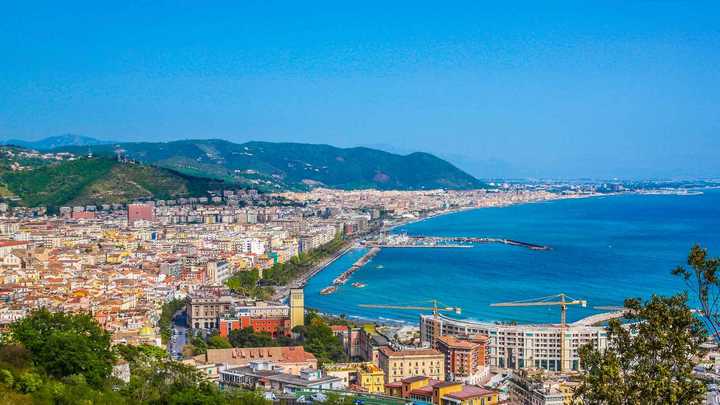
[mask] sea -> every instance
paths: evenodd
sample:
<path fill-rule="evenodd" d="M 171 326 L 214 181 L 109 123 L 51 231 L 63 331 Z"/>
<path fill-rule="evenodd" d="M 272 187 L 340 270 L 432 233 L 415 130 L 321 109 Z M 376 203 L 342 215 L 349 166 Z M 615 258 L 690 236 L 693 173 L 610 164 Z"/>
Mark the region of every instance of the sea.
<path fill-rule="evenodd" d="M 478 244 L 471 248 L 442 249 L 412 248 L 384 249 L 365 266 L 353 274 L 349 282 L 330 295 L 318 294 L 339 274 L 347 269 L 365 252 L 364 247 L 352 250 L 312 278 L 305 288 L 305 305 L 321 312 L 374 321 L 417 324 L 419 313 L 427 311 L 362 308 L 359 304 L 429 306 L 434 298 L 447 307 L 461 307 L 462 313 L 453 317 L 472 320 L 529 323 L 559 323 L 560 307 L 491 307 L 492 303 L 528 300 L 564 293 L 575 299 L 588 301 L 587 307 L 573 306 L 568 307 L 568 321 L 574 321 L 605 310 L 596 307 L 621 306 L 625 298 L 649 299 L 653 294 L 668 295 L 684 292 L 687 288 L 682 279 L 670 274 L 675 267 L 685 265 L 690 248 L 695 244 L 708 248 L 711 256 L 720 257 L 720 190 L 706 190 L 700 195 L 648 195 L 630 194 L 559 200 L 471 210 L 436 217 L 403 226 L 394 231 L 414 235 L 499 237 L 552 247 L 547 251 L 536 251 L 521 247 L 498 244 Z M 353 281 L 367 284 L 364 288 L 352 287 Z"/>

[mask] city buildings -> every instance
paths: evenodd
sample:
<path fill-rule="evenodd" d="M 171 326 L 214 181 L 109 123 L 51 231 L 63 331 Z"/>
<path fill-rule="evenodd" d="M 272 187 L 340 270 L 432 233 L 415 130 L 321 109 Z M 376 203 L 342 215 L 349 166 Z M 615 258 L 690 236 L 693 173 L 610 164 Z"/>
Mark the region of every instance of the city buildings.
<path fill-rule="evenodd" d="M 488 337 L 487 348 L 488 365 L 492 367 L 515 369 L 536 368 L 552 371 L 561 371 L 561 339 L 565 339 L 564 346 L 566 350 L 565 359 L 565 370 L 580 370 L 579 348 L 589 343 L 602 351 L 607 347 L 607 335 L 604 327 L 569 324 L 562 338 L 560 325 L 511 325 L 459 320 L 444 316 L 439 316 L 438 320 L 442 335 L 463 336 L 483 335 Z M 430 342 L 436 326 L 432 315 L 420 315 L 421 336 L 424 342 Z"/>
<path fill-rule="evenodd" d="M 269 361 L 254 361 L 243 367 L 230 368 L 220 372 L 220 386 L 227 389 L 235 387 L 252 390 L 260 389 L 280 393 L 289 394 L 299 391 L 306 391 L 339 390 L 345 388 L 340 378 L 326 375 L 320 370 L 309 368 L 300 370 L 299 374 L 292 374 L 285 372 L 283 367 Z"/>
<path fill-rule="evenodd" d="M 364 362 L 358 363 L 341 363 L 326 365 L 323 368 L 328 375 L 340 378 L 344 385 L 354 391 L 364 392 L 374 394 L 380 393 L 381 394 L 385 392 L 385 378 L 383 370 L 373 363 Z"/>
<path fill-rule="evenodd" d="M 385 382 L 390 383 L 402 380 L 408 377 L 419 376 L 424 376 L 442 381 L 445 381 L 445 356 L 437 350 L 431 349 L 421 349 L 403 350 L 397 351 L 387 346 L 379 348 L 377 364 L 383 371 L 385 375 Z"/>
<path fill-rule="evenodd" d="M 140 221 L 145 221 L 149 222 L 153 221 L 154 217 L 154 207 L 150 204 L 129 204 L 127 210 L 127 215 L 128 223 L 133 225 Z"/>
<path fill-rule="evenodd" d="M 438 337 L 436 344 L 437 350 L 445 356 L 445 371 L 448 379 L 456 381 L 461 381 L 471 384 L 477 383 L 488 375 L 489 369 L 486 364 L 487 342 L 487 337 L 478 335 L 474 336 L 460 337 L 449 335 Z"/>
<path fill-rule="evenodd" d="M 219 317 L 230 312 L 231 306 L 235 303 L 237 299 L 231 295 L 228 289 L 221 287 L 214 288 L 210 287 L 197 289 L 187 296 L 187 309 L 188 325 L 194 329 L 217 329 L 219 325 Z"/>
<path fill-rule="evenodd" d="M 299 375 L 303 369 L 317 369 L 317 360 L 314 355 L 304 350 L 302 346 L 288 346 L 283 347 L 243 348 L 217 349 L 208 349 L 206 353 L 192 357 L 188 363 L 194 365 L 221 364 L 228 368 L 244 367 L 255 361 L 274 363 L 277 367 L 282 367 L 284 373 Z"/>
<path fill-rule="evenodd" d="M 460 382 L 447 382 L 423 376 L 410 377 L 394 382 L 386 384 L 386 394 L 392 396 L 405 398 L 414 402 L 425 403 L 437 405 L 494 405 L 499 403 L 499 396 L 497 391 L 492 390 L 472 385 L 467 385 Z"/>
<path fill-rule="evenodd" d="M 574 393 L 579 383 L 575 381 L 571 381 L 561 376 L 549 376 L 544 374 L 543 370 L 533 369 L 527 369 L 513 372 L 508 380 L 508 384 L 510 395 L 510 400 L 516 403 L 524 405 L 564 405 L 583 404 L 581 400 L 574 398 Z"/>

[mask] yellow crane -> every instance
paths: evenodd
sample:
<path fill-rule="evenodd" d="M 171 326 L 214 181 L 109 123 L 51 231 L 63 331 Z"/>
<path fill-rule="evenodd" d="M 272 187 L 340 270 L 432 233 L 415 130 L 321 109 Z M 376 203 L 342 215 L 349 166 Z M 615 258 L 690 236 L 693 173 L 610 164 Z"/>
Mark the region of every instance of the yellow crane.
<path fill-rule="evenodd" d="M 581 300 L 573 299 L 563 293 L 559 294 L 530 300 L 524 300 L 509 302 L 496 303 L 490 304 L 490 306 L 497 307 L 518 307 L 541 306 L 560 306 L 561 310 L 561 320 L 560 324 L 561 328 L 560 347 L 561 356 L 560 357 L 560 371 L 565 371 L 567 367 L 566 362 L 565 337 L 567 308 L 570 305 L 580 305 L 582 308 L 587 306 L 587 300 Z"/>
<path fill-rule="evenodd" d="M 365 308 L 397 309 L 402 310 L 432 311 L 434 320 L 433 332 L 432 347 L 436 348 L 437 341 L 441 333 L 439 323 L 439 312 L 452 312 L 458 315 L 462 313 L 461 307 L 443 306 L 437 299 L 431 300 L 432 306 L 429 307 L 425 306 L 414 306 L 394 305 L 372 304 L 359 304 L 358 306 Z"/>

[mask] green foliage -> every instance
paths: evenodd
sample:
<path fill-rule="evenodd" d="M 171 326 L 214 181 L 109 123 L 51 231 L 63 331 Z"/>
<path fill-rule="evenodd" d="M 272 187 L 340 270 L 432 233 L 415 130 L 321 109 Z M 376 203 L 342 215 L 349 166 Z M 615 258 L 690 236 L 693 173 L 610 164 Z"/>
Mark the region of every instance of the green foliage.
<path fill-rule="evenodd" d="M 258 269 L 254 269 L 249 271 L 241 271 L 234 274 L 225 282 L 226 286 L 236 293 L 241 294 L 248 297 L 262 300 L 267 299 L 272 295 L 272 288 L 258 286 L 257 284 L 260 279 Z"/>
<path fill-rule="evenodd" d="M 11 325 L 10 330 L 11 336 L 14 341 L 23 345 L 30 352 L 33 364 L 54 378 L 61 378 L 76 374 L 82 374 L 92 386 L 100 386 L 110 374 L 114 359 L 114 355 L 110 348 L 110 336 L 108 332 L 101 328 L 91 316 L 86 314 L 78 314 L 52 313 L 45 309 L 32 312 L 28 317 L 22 319 Z"/>
<path fill-rule="evenodd" d="M 162 348 L 145 344 L 136 346 L 124 344 L 114 346 L 114 349 L 118 355 L 120 357 L 132 364 L 133 364 L 139 361 L 146 361 L 149 359 L 162 360 L 168 358 L 168 352 Z"/>
<path fill-rule="evenodd" d="M 218 335 L 212 335 L 207 340 L 207 348 L 218 349 L 232 348 L 230 341 L 226 337 Z"/>
<path fill-rule="evenodd" d="M 0 156 L 0 180 L 8 193 L 17 195 L 25 206 L 46 206 L 52 209 L 65 205 L 74 205 L 112 203 L 125 203 L 140 198 L 151 198 L 164 199 L 206 195 L 208 190 L 222 189 L 223 183 L 219 181 L 185 175 L 172 170 L 137 164 L 121 163 L 108 158 L 81 158 L 50 163 L 44 162 L 31 162 L 30 170 L 16 171 L 3 170 L 6 157 Z"/>
<path fill-rule="evenodd" d="M 229 404 L 236 405 L 268 405 L 272 404 L 272 401 L 266 400 L 263 396 L 261 392 L 257 391 L 235 390 L 230 390 L 227 394 L 227 400 Z"/>
<path fill-rule="evenodd" d="M 93 182 L 109 174 L 115 163 L 107 159 L 80 159 L 72 161 L 65 161 L 39 167 L 32 170 L 3 173 L 2 180 L 11 191 L 20 197 L 26 206 L 38 206 L 43 205 L 51 207 L 56 207 L 64 204 L 72 200 L 81 193 L 83 189 Z"/>
<path fill-rule="evenodd" d="M 483 183 L 444 160 L 427 153 L 415 153 L 403 156 L 367 148 L 337 148 L 327 145 L 288 143 L 251 142 L 240 144 L 219 140 L 186 140 L 166 143 L 125 143 L 120 145 L 130 157 L 149 163 L 200 176 L 237 181 L 263 180 L 283 188 L 306 189 L 305 180 L 311 180 L 335 188 L 423 189 L 444 188 L 457 189 L 480 188 Z M 92 147 L 95 152 L 112 153 L 114 145 Z M 81 154 L 87 149 L 80 147 L 70 147 L 62 149 Z"/>
<path fill-rule="evenodd" d="M 144 362 L 138 362 L 131 370 L 131 381 L 123 387 L 120 392 L 133 403 L 162 404 L 222 404 L 223 395 L 212 384 L 204 380 L 203 376 L 193 367 L 169 360 L 161 360 L 149 358 Z M 198 400 L 192 400 L 194 396 Z"/>
<path fill-rule="evenodd" d="M 95 369 L 97 363 L 111 358 L 108 336 L 93 319 L 86 315 L 52 314 L 45 310 L 40 310 L 11 325 L 9 340 L 0 346 L 0 404 L 68 405 L 85 404 L 89 405 L 98 404 L 116 405 L 131 404 L 163 405 L 170 404 L 216 405 L 227 404 L 245 404 L 270 405 L 258 393 L 250 392 L 221 391 L 193 367 L 171 360 L 163 349 L 152 346 L 136 346 L 121 345 L 114 348 L 116 353 L 130 363 L 131 377 L 127 384 Z M 78 372 L 70 373 L 71 369 L 78 368 L 76 362 L 68 357 L 74 355 L 85 362 Z M 60 354 L 58 346 L 64 342 L 67 355 Z M 57 361 L 48 361 L 53 356 L 60 356 Z M 84 343 L 86 348 L 79 347 L 78 342 Z M 59 366 L 57 362 L 66 362 L 65 366 Z M 55 337 L 61 337 L 60 341 L 54 341 Z"/>
<path fill-rule="evenodd" d="M 581 375 L 582 383 L 576 392 L 577 397 L 594 404 L 700 404 L 704 402 L 705 385 L 692 375 L 693 360 L 702 354 L 700 346 L 706 335 L 702 322 L 691 313 L 685 294 L 671 297 L 654 296 L 644 304 L 635 299 L 626 300 L 625 306 L 629 309 L 626 319 L 630 324 L 626 327 L 616 320 L 611 321 L 608 327 L 608 348 L 602 352 L 588 345 L 580 349 L 581 364 L 584 369 Z"/>
<path fill-rule="evenodd" d="M 300 335 L 300 342 L 302 342 L 304 349 L 314 354 L 317 359 L 319 364 L 347 361 L 347 357 L 340 339 L 334 335 L 329 325 L 316 312 L 310 312 L 306 315 L 305 326 L 297 327 L 297 331 Z"/>
<path fill-rule="evenodd" d="M 240 348 L 249 347 L 266 347 L 277 346 L 277 342 L 273 340 L 270 334 L 266 333 L 256 333 L 251 326 L 246 328 L 229 331 L 229 340 L 232 346 Z"/>
<path fill-rule="evenodd" d="M 681 266 L 673 270 L 672 274 L 683 278 L 688 288 L 693 294 L 702 307 L 700 313 L 706 326 L 712 333 L 713 338 L 720 344 L 720 279 L 718 276 L 718 269 L 720 266 L 720 258 L 709 258 L 707 250 L 702 248 L 698 245 L 693 245 L 687 259 L 687 263 L 690 268 L 689 270 Z"/>
<path fill-rule="evenodd" d="M 184 308 L 186 303 L 185 300 L 179 299 L 175 299 L 170 301 L 163 304 L 160 317 L 159 324 L 162 342 L 165 344 L 168 342 L 172 334 L 172 320 L 176 312 Z"/>
<path fill-rule="evenodd" d="M 279 285 L 283 285 L 303 274 L 309 271 L 322 260 L 327 258 L 341 250 L 346 244 L 339 233 L 334 239 L 326 244 L 308 252 L 304 252 L 299 255 L 292 258 L 284 263 L 277 263 L 263 273 L 264 279 L 269 280 Z"/>
<path fill-rule="evenodd" d="M 191 339 L 190 344 L 192 348 L 192 354 L 194 355 L 198 355 L 206 353 L 208 348 L 207 342 L 203 338 L 199 336 L 196 336 Z"/>
<path fill-rule="evenodd" d="M 37 391 L 41 386 L 43 382 L 42 378 L 37 374 L 33 372 L 28 371 L 21 374 L 17 379 L 15 386 L 20 392 L 25 393 L 31 393 Z"/>

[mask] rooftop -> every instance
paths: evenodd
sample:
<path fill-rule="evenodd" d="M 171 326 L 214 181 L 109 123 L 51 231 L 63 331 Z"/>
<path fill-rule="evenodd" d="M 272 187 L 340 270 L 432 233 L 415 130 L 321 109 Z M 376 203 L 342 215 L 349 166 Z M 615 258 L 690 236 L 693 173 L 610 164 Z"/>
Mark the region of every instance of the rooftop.
<path fill-rule="evenodd" d="M 389 347 L 382 347 L 378 350 L 388 357 L 413 357 L 420 356 L 424 357 L 431 356 L 443 356 L 443 354 L 435 349 L 420 349 L 404 350 L 396 351 Z"/>

